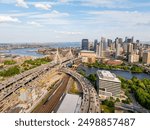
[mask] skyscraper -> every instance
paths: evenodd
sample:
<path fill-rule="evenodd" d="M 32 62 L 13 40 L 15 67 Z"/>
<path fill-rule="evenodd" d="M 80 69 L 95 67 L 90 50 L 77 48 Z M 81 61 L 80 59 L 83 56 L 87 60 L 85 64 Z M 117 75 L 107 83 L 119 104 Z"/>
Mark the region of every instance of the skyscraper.
<path fill-rule="evenodd" d="M 134 43 L 134 37 L 132 35 L 131 42 L 132 43 Z"/>
<path fill-rule="evenodd" d="M 106 39 L 102 37 L 101 40 L 101 41 L 98 45 L 97 43 L 96 53 L 97 57 L 102 58 L 104 57 L 104 46 L 106 43 Z"/>
<path fill-rule="evenodd" d="M 118 58 L 116 57 L 120 56 L 120 48 L 121 44 L 119 43 L 119 39 L 116 39 L 115 43 L 116 41 L 116 53 L 115 57 Z"/>
<path fill-rule="evenodd" d="M 111 39 L 107 39 L 108 48 L 109 47 L 113 46 L 112 45 L 112 40 Z"/>
<path fill-rule="evenodd" d="M 89 50 L 89 43 L 88 39 L 82 39 L 81 51 L 82 50 Z"/>
<path fill-rule="evenodd" d="M 102 51 L 106 51 L 107 47 L 107 45 L 106 38 L 102 37 L 101 38 L 102 50 Z"/>
<path fill-rule="evenodd" d="M 127 49 L 127 53 L 128 53 L 132 54 L 133 52 L 133 44 L 131 43 L 129 43 Z"/>
<path fill-rule="evenodd" d="M 118 38 L 119 43 L 122 44 L 123 43 L 123 39 L 122 38 Z"/>
<path fill-rule="evenodd" d="M 139 61 L 139 55 L 135 53 L 134 54 L 130 54 L 128 57 L 128 62 L 131 63 L 138 63 Z"/>
<path fill-rule="evenodd" d="M 101 42 L 98 44 L 97 45 L 96 53 L 97 57 L 102 58 L 104 56 L 103 53 L 103 43 Z"/>
<path fill-rule="evenodd" d="M 145 64 L 150 64 L 150 51 L 144 51 L 143 56 L 142 62 Z"/>
<path fill-rule="evenodd" d="M 133 44 L 132 43 L 128 43 L 127 50 L 127 59 L 129 59 L 129 55 L 133 54 Z"/>
<path fill-rule="evenodd" d="M 133 43 L 134 41 L 134 37 L 130 38 L 126 37 L 125 39 L 125 43 Z"/>
<path fill-rule="evenodd" d="M 96 49 L 98 42 L 97 38 L 95 41 L 94 39 L 94 49 L 93 49 L 96 53 Z"/>

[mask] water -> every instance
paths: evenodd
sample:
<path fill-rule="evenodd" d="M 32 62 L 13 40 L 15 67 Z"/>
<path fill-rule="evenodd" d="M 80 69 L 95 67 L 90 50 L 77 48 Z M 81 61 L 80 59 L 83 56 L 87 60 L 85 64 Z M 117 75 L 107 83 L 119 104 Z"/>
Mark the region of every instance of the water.
<path fill-rule="evenodd" d="M 59 48 L 72 47 L 80 47 L 81 45 L 81 43 L 79 42 L 63 42 L 61 43 L 52 43 L 48 44 L 48 47 L 55 48 Z"/>
<path fill-rule="evenodd" d="M 10 52 L 7 50 L 0 51 L 1 52 L 7 54 L 17 55 L 26 56 L 41 57 L 43 57 L 43 54 L 40 54 L 36 52 L 38 49 L 39 48 L 24 48 L 22 49 L 14 49 L 10 50 Z M 78 42 L 68 42 L 64 43 L 53 43 L 45 44 L 47 47 L 52 48 L 58 48 L 73 47 L 80 47 L 80 43 Z"/>
<path fill-rule="evenodd" d="M 132 73 L 127 71 L 117 70 L 108 70 L 111 72 L 117 75 L 118 76 L 124 77 L 126 79 L 130 79 L 134 76 L 140 79 L 146 78 L 150 79 L 150 75 L 145 73 Z M 103 69 L 93 68 L 94 67 L 90 68 L 82 66 L 78 66 L 80 67 L 77 69 L 81 69 L 85 71 L 86 75 L 93 74 L 95 74 L 97 70 L 101 70 Z"/>
<path fill-rule="evenodd" d="M 23 56 L 29 56 L 38 57 L 42 57 L 43 55 L 36 52 L 38 49 L 39 48 L 25 48 L 21 49 L 15 49 L 8 51 L 9 50 L 4 51 L 3 49 L 3 54 L 5 51 L 5 54 L 20 55 Z"/>

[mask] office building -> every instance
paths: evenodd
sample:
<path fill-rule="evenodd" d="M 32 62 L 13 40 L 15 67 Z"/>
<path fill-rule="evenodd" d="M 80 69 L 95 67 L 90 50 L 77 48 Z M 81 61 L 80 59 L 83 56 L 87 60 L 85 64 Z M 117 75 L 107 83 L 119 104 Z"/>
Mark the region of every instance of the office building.
<path fill-rule="evenodd" d="M 103 44 L 101 41 L 98 45 L 97 43 L 96 54 L 98 58 L 103 58 L 104 57 L 104 53 Z"/>
<path fill-rule="evenodd" d="M 133 52 L 133 44 L 131 43 L 129 43 L 127 48 L 127 52 L 128 54 L 132 54 Z"/>
<path fill-rule="evenodd" d="M 143 54 L 142 62 L 145 64 L 150 64 L 150 51 L 144 51 Z"/>
<path fill-rule="evenodd" d="M 127 59 L 129 59 L 129 55 L 133 54 L 133 44 L 132 43 L 128 43 L 127 48 Z"/>
<path fill-rule="evenodd" d="M 127 50 L 128 47 L 128 44 L 124 43 L 123 44 L 123 52 L 126 53 L 127 53 L 128 48 Z"/>
<path fill-rule="evenodd" d="M 142 48 L 139 49 L 139 54 L 141 60 L 143 57 L 144 49 Z"/>
<path fill-rule="evenodd" d="M 89 44 L 88 49 L 89 50 L 93 51 L 94 46 L 93 43 L 93 42 L 89 42 L 88 46 Z"/>
<path fill-rule="evenodd" d="M 96 51 L 96 56 L 99 58 L 103 58 L 104 56 L 104 54 L 106 47 L 103 46 L 106 46 L 106 39 L 102 37 L 101 40 L 101 42 L 97 44 Z"/>
<path fill-rule="evenodd" d="M 93 51 L 82 50 L 81 52 L 80 50 L 80 55 L 82 58 L 82 62 L 85 63 L 95 63 L 96 59 L 96 53 Z"/>
<path fill-rule="evenodd" d="M 121 88 L 121 81 L 117 78 L 115 74 L 111 73 L 110 71 L 102 70 L 98 70 L 97 73 L 97 89 L 100 96 L 112 97 L 110 96 L 118 97 L 120 96 Z"/>
<path fill-rule="evenodd" d="M 138 40 L 136 40 L 136 43 L 139 44 L 141 42 Z"/>
<path fill-rule="evenodd" d="M 107 39 L 107 40 L 108 47 L 112 48 L 111 47 L 113 43 L 111 39 Z"/>
<path fill-rule="evenodd" d="M 125 39 L 125 43 L 133 43 L 134 41 L 134 37 L 130 38 L 126 37 Z"/>
<path fill-rule="evenodd" d="M 95 41 L 94 39 L 94 47 L 93 49 L 96 53 L 96 49 L 98 42 L 97 38 Z"/>
<path fill-rule="evenodd" d="M 116 58 L 120 56 L 120 48 L 121 44 L 119 43 L 119 39 L 117 37 L 115 41 L 116 47 L 116 55 L 115 56 Z"/>
<path fill-rule="evenodd" d="M 130 54 L 128 57 L 128 62 L 131 63 L 138 63 L 139 61 L 139 55 L 135 53 L 134 54 Z"/>
<path fill-rule="evenodd" d="M 89 43 L 88 39 L 82 39 L 81 51 L 82 50 L 89 50 Z"/>
<path fill-rule="evenodd" d="M 107 47 L 107 45 L 106 38 L 102 37 L 101 38 L 102 50 L 105 51 L 106 51 Z"/>
<path fill-rule="evenodd" d="M 122 46 L 118 43 L 117 45 L 116 43 L 116 58 L 120 56 L 120 46 Z"/>
<path fill-rule="evenodd" d="M 122 38 L 118 38 L 118 41 L 121 45 L 123 43 L 123 39 Z"/>

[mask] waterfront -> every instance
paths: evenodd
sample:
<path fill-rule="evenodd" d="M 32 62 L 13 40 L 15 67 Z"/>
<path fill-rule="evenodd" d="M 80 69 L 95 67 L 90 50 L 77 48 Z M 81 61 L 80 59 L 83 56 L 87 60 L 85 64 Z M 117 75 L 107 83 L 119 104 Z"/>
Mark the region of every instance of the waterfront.
<path fill-rule="evenodd" d="M 118 76 L 124 77 L 126 79 L 130 79 L 134 76 L 140 79 L 146 78 L 150 79 L 150 75 L 145 73 L 132 73 L 128 71 L 116 70 L 108 70 L 111 72 L 117 75 Z M 91 74 L 95 74 L 97 70 L 103 70 L 101 69 L 90 67 L 92 68 L 90 68 L 86 66 L 80 65 L 82 66 L 79 66 L 78 70 L 82 69 L 86 74 L 87 75 Z"/>
<path fill-rule="evenodd" d="M 23 48 L 19 49 L 14 49 L 7 51 L 9 50 L 3 50 L 2 53 L 7 54 L 15 55 L 24 56 L 28 56 L 39 57 L 43 57 L 43 55 L 36 52 L 38 49 L 39 48 Z"/>
<path fill-rule="evenodd" d="M 41 57 L 43 57 L 43 54 L 37 53 L 38 49 L 45 48 L 59 48 L 74 47 L 80 47 L 80 43 L 78 42 L 67 42 L 65 43 L 56 43 L 46 44 L 40 45 L 43 47 L 39 48 L 34 48 L 28 47 L 30 48 L 20 48 L 12 49 L 14 48 L 7 50 L 9 49 L 4 50 L 0 50 L 0 54 L 9 54 L 13 55 L 26 56 Z"/>

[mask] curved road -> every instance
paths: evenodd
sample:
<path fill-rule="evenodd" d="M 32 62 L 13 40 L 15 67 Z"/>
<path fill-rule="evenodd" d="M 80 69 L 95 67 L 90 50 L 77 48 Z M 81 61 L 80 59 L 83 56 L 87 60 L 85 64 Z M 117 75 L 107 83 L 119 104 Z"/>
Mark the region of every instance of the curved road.
<path fill-rule="evenodd" d="M 81 106 L 81 112 L 84 113 L 99 113 L 100 111 L 100 107 L 99 98 L 95 89 L 91 83 L 85 78 L 76 72 L 69 69 L 64 68 L 59 71 L 61 71 L 72 76 L 81 84 L 83 92 L 83 96 Z"/>

